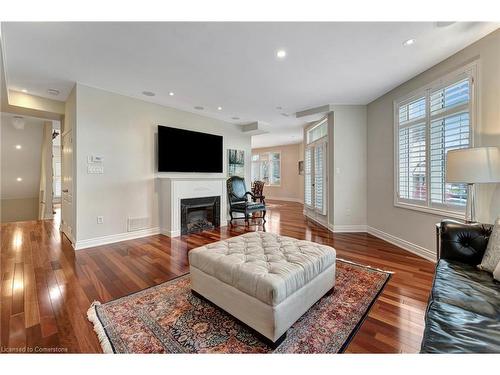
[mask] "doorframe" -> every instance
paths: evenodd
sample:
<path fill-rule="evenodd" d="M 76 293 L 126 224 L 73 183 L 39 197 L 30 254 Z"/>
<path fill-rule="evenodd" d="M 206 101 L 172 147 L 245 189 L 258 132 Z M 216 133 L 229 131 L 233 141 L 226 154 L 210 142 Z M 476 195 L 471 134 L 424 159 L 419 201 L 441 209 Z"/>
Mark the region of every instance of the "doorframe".
<path fill-rule="evenodd" d="M 61 209 L 61 217 L 60 226 L 59 230 L 69 239 L 73 246 L 74 246 L 76 239 L 74 235 L 74 232 L 76 224 L 75 206 L 76 202 L 75 195 L 75 167 L 74 162 L 75 158 L 74 156 L 75 152 L 74 135 L 72 129 L 63 132 L 60 134 L 61 140 Z M 72 198 L 71 200 L 72 208 L 71 212 L 67 212 L 63 209 L 64 201 L 64 178 L 69 176 L 65 176 L 65 169 L 64 146 L 65 140 L 67 136 L 71 136 L 72 152 L 73 156 L 70 161 L 72 170 L 71 176 L 72 192 Z M 71 229 L 68 228 L 66 214 L 71 216 L 72 225 Z M 61 128 L 63 125 L 61 123 Z"/>
<path fill-rule="evenodd" d="M 324 145 L 325 170 L 324 171 L 324 201 L 326 205 L 326 214 L 324 215 L 318 211 L 315 205 L 315 190 L 313 185 L 311 190 L 312 194 L 311 201 L 313 205 L 309 206 L 305 204 L 305 195 L 304 198 L 304 207 L 303 212 L 306 217 L 323 226 L 328 228 L 330 216 L 329 201 L 330 196 L 329 191 L 329 167 L 330 163 L 329 156 L 329 149 L 330 129 L 328 121 L 329 121 L 329 113 L 319 120 L 304 128 L 304 161 L 305 159 L 305 154 L 308 149 L 314 149 L 315 147 Z M 327 134 L 324 136 L 310 143 L 307 143 L 307 133 L 317 126 L 324 122 L 326 119 L 327 125 Z M 314 152 L 313 150 L 311 157 L 312 161 L 311 170 L 311 182 L 313 183 L 315 179 L 315 172 L 314 168 L 315 160 Z M 304 189 L 304 195 L 305 193 L 305 187 Z"/>

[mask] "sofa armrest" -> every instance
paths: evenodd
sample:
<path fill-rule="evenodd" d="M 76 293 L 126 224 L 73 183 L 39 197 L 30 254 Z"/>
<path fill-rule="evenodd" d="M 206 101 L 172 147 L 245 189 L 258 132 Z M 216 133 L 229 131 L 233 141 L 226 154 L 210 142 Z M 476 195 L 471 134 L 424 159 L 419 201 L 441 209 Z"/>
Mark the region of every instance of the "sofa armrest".
<path fill-rule="evenodd" d="M 457 261 L 471 265 L 476 265 L 480 263 L 485 252 L 492 229 L 492 225 L 479 223 L 469 224 L 462 223 L 452 220 L 444 220 L 441 222 L 440 235 L 440 258 Z"/>

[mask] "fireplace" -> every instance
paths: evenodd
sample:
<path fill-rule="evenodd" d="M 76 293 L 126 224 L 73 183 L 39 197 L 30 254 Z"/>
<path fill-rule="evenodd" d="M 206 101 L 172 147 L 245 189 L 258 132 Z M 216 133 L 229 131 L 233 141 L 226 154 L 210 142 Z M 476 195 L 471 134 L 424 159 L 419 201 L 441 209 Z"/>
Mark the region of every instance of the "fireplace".
<path fill-rule="evenodd" d="M 185 199 L 181 199 L 181 235 L 199 232 L 205 230 L 210 230 L 220 226 L 220 196 L 214 196 L 212 197 L 193 198 Z"/>

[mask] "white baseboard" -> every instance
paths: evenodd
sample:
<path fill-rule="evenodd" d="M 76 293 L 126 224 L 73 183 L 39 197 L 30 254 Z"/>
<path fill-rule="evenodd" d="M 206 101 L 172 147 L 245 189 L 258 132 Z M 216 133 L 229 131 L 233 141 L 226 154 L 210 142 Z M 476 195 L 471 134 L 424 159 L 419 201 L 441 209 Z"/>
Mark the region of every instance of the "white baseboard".
<path fill-rule="evenodd" d="M 285 197 L 274 197 L 266 196 L 265 200 L 273 200 L 284 201 L 288 201 L 295 202 L 303 204 L 303 200 L 299 198 Z"/>
<path fill-rule="evenodd" d="M 329 224 L 329 226 L 328 226 L 330 230 L 331 231 L 335 233 L 343 233 L 341 232 L 348 233 L 367 232 L 367 226 L 365 225 L 335 225 Z"/>
<path fill-rule="evenodd" d="M 181 235 L 181 231 L 179 230 L 172 231 L 162 228 L 160 232 L 163 235 L 170 237 L 177 237 Z"/>
<path fill-rule="evenodd" d="M 436 262 L 436 253 L 433 251 L 390 234 L 369 226 L 367 226 L 367 232 L 372 235 L 404 249 L 410 252 L 433 262 Z"/>
<path fill-rule="evenodd" d="M 118 242 L 149 236 L 153 235 L 160 234 L 160 227 L 151 228 L 137 231 L 123 233 L 105 236 L 77 241 L 74 245 L 74 249 L 77 250 L 108 244 Z"/>

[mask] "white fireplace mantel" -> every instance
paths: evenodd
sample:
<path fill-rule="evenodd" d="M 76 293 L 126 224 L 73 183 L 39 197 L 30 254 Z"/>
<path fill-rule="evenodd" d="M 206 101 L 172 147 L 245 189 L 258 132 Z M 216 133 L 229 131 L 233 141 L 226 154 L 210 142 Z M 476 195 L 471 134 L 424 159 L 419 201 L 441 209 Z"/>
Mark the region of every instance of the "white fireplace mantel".
<path fill-rule="evenodd" d="M 226 178 L 206 178 L 184 177 L 170 177 L 156 176 L 159 180 L 159 195 L 160 217 L 161 233 L 170 237 L 175 237 L 181 235 L 181 199 L 220 196 L 220 225 L 223 226 L 227 225 L 227 221 L 226 182 Z"/>

